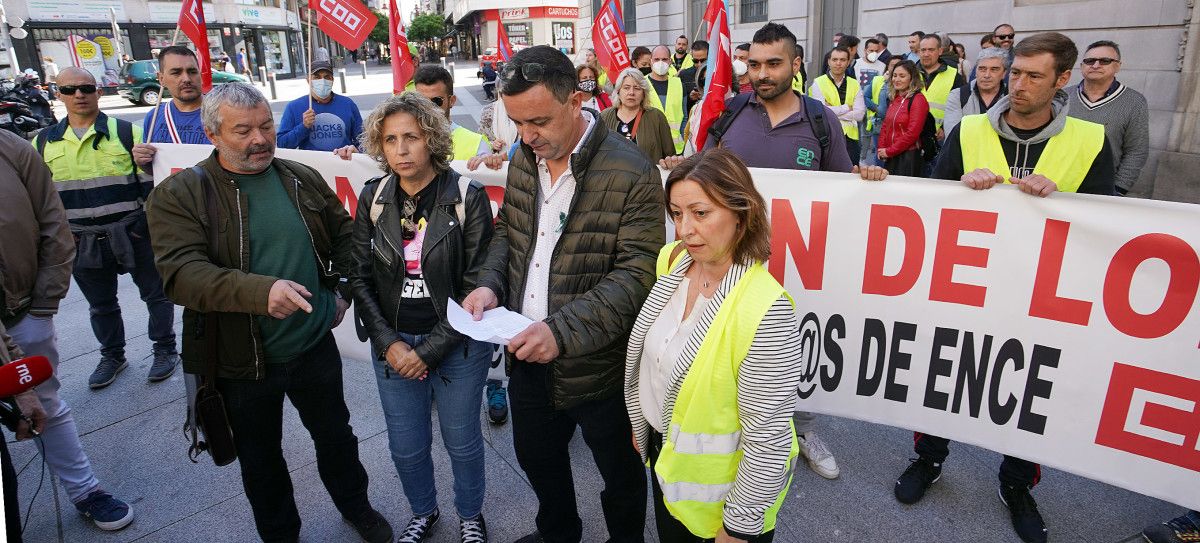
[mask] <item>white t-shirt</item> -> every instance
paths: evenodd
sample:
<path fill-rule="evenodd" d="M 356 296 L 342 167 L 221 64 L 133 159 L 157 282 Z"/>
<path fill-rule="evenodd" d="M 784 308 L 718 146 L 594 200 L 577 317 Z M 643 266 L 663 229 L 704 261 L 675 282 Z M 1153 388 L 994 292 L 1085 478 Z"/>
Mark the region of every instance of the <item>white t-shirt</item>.
<path fill-rule="evenodd" d="M 682 352 L 696 328 L 700 317 L 711 300 L 702 294 L 698 294 L 691 311 L 685 318 L 684 314 L 690 281 L 686 276 L 679 285 L 665 307 L 647 331 L 640 361 L 638 387 L 640 408 L 648 423 L 659 433 L 665 433 L 662 423 L 664 404 L 672 372 Z"/>

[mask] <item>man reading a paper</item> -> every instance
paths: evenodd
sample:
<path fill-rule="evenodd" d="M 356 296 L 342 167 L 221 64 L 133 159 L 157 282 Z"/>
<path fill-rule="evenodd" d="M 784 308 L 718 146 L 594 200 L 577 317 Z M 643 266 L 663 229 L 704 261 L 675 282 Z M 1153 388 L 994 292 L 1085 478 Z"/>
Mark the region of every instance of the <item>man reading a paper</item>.
<path fill-rule="evenodd" d="M 575 72 L 569 58 L 549 46 L 537 46 L 520 51 L 503 70 L 501 97 L 520 134 L 521 145 L 510 163 L 504 202 L 478 285 L 462 305 L 476 317 L 501 304 L 535 321 L 508 344 L 514 449 L 539 501 L 535 532 L 519 542 L 577 543 L 582 539 L 582 524 L 577 511 L 568 446 L 576 427 L 580 427 L 606 485 L 601 497 L 609 540 L 616 542 L 643 542 L 646 507 L 645 470 L 631 442 L 631 428 L 622 397 L 625 349 L 629 332 L 654 279 L 655 255 L 664 242 L 663 192 L 659 172 L 638 150 L 580 106 L 585 98 L 576 88 Z M 605 539 L 598 533 L 585 539 Z"/>

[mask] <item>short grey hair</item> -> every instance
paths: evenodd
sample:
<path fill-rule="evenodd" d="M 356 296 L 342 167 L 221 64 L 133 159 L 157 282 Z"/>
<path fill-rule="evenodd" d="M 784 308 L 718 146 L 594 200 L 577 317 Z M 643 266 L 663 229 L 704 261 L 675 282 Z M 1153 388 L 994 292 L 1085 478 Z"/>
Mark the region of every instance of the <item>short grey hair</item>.
<path fill-rule="evenodd" d="M 449 122 L 442 109 L 416 91 L 409 91 L 393 96 L 375 108 L 364 123 L 364 131 L 360 137 L 363 150 L 390 172 L 391 168 L 384 151 L 383 123 L 386 119 L 398 113 L 407 113 L 413 116 L 426 139 L 434 169 L 440 173 L 449 169 L 449 162 L 453 147 Z"/>
<path fill-rule="evenodd" d="M 976 60 L 976 65 L 977 67 L 979 62 L 987 59 L 996 58 L 1000 59 L 1006 72 L 1010 67 L 1010 59 L 1007 51 L 1003 49 L 995 47 L 982 49 L 978 54 Z"/>
<path fill-rule="evenodd" d="M 248 109 L 256 107 L 260 104 L 268 104 L 268 110 L 270 110 L 267 100 L 260 90 L 251 84 L 240 82 L 231 82 L 215 86 L 209 93 L 204 96 L 201 108 L 201 119 L 204 127 L 214 133 L 219 133 L 221 124 L 219 112 L 221 106 L 227 104 L 240 109 Z"/>
<path fill-rule="evenodd" d="M 654 107 L 650 94 L 652 92 L 650 84 L 645 76 L 637 68 L 626 68 L 618 75 L 613 83 L 613 90 L 610 97 L 615 107 L 620 104 L 620 90 L 626 78 L 630 78 L 642 88 L 643 92 L 643 98 L 641 106 L 643 110 L 648 110 Z"/>

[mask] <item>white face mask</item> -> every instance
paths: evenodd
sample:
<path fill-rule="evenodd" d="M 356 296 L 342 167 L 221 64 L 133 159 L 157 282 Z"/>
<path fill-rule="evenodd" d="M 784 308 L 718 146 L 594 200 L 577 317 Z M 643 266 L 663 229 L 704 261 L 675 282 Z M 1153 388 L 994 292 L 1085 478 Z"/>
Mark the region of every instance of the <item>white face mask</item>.
<path fill-rule="evenodd" d="M 747 64 L 743 61 L 739 59 L 734 59 L 732 62 L 732 69 L 735 77 L 740 77 L 746 73 L 748 69 Z"/>
<path fill-rule="evenodd" d="M 877 61 L 879 57 L 879 53 L 877 52 L 868 52 L 866 58 L 868 62 L 873 63 Z"/>
<path fill-rule="evenodd" d="M 668 73 L 670 65 L 667 62 L 661 61 L 652 64 L 652 71 L 656 74 L 660 76 L 666 75 Z"/>
<path fill-rule="evenodd" d="M 321 99 L 324 99 L 330 96 L 333 88 L 333 82 L 325 79 L 314 79 L 311 83 L 312 90 L 315 96 Z"/>

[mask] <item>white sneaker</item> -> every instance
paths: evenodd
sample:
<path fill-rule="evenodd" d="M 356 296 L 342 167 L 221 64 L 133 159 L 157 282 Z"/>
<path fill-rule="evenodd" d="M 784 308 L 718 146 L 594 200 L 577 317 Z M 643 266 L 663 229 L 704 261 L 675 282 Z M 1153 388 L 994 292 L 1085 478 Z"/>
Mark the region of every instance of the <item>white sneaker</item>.
<path fill-rule="evenodd" d="M 797 435 L 801 455 L 806 458 L 811 469 L 819 475 L 827 479 L 835 479 L 841 474 L 836 460 L 826 445 L 813 431 Z"/>

